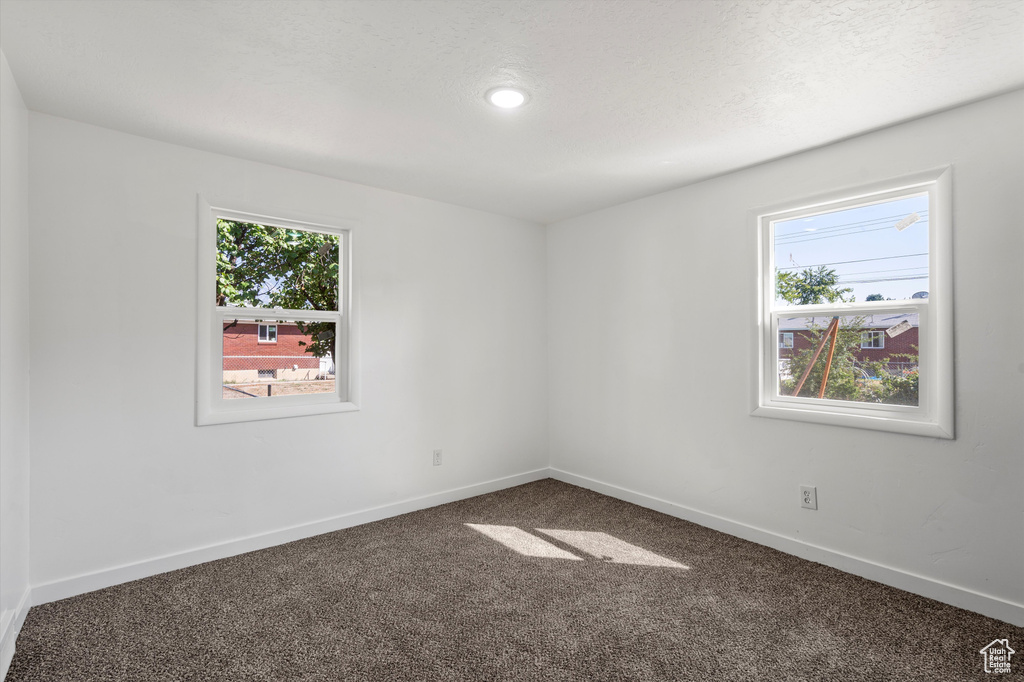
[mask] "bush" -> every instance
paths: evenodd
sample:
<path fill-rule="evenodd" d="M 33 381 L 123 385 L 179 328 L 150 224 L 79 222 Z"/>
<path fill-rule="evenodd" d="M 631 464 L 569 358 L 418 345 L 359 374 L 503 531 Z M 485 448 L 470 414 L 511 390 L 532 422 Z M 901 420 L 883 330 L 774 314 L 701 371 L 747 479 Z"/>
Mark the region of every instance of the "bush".
<path fill-rule="evenodd" d="M 881 390 L 876 394 L 878 403 L 917 406 L 919 402 L 919 372 L 915 370 L 899 375 L 885 373 L 880 378 Z"/>
<path fill-rule="evenodd" d="M 877 379 L 871 392 L 865 395 L 865 401 L 886 404 L 915 406 L 919 405 L 919 372 L 917 365 L 919 357 L 917 353 L 910 354 L 897 354 L 875 363 L 869 363 L 868 368 Z M 892 371 L 891 367 L 893 363 L 911 364 L 913 369 Z"/>

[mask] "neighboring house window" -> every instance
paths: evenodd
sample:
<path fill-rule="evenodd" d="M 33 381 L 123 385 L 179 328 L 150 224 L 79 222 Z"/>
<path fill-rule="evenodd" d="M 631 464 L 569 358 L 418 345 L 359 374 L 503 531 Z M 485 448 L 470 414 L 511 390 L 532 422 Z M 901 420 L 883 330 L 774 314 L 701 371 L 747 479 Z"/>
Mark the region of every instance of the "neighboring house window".
<path fill-rule="evenodd" d="M 354 356 L 351 311 L 351 227 L 267 216 L 231 208 L 215 208 L 199 197 L 198 339 L 197 424 L 202 425 L 356 410 L 356 382 L 350 358 Z"/>
<path fill-rule="evenodd" d="M 756 391 L 752 411 L 754 415 L 948 438 L 953 438 L 952 245 L 950 170 L 945 169 L 766 209 L 755 214 L 760 246 L 760 311 Z M 789 345 L 780 327 L 798 332 L 803 340 L 799 349 Z M 875 351 L 863 356 L 861 348 Z"/>
<path fill-rule="evenodd" d="M 277 325 L 266 325 L 260 324 L 258 334 L 259 342 L 264 343 L 276 343 L 277 339 Z"/>
<path fill-rule="evenodd" d="M 786 349 L 792 349 L 794 346 L 793 333 L 789 332 L 784 332 L 779 334 L 779 348 Z"/>
<path fill-rule="evenodd" d="M 865 331 L 861 333 L 861 338 L 860 347 L 863 349 L 884 349 L 884 345 L 885 331 Z"/>

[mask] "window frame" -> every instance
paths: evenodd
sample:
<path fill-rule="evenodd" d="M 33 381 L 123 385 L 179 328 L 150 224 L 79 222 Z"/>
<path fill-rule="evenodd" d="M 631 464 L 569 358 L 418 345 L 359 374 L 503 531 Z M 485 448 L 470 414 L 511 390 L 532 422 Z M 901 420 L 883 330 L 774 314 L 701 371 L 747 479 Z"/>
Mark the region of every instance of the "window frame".
<path fill-rule="evenodd" d="M 757 317 L 751 414 L 757 416 L 951 439 L 955 437 L 954 425 L 953 304 L 951 166 L 898 178 L 831 192 L 758 209 L 750 213 L 757 235 Z M 870 301 L 794 306 L 776 306 L 773 223 L 816 214 L 852 208 L 927 192 L 929 208 L 929 298 L 898 301 Z M 918 406 L 887 405 L 780 395 L 778 391 L 778 322 L 781 317 L 838 315 L 850 316 L 882 313 L 918 313 L 920 384 Z"/>
<path fill-rule="evenodd" d="M 779 331 L 779 343 L 778 348 L 786 350 L 791 349 L 795 349 L 795 338 L 793 332 Z M 789 345 L 785 345 L 786 340 L 788 339 Z"/>
<path fill-rule="evenodd" d="M 353 343 L 356 336 L 353 317 L 352 232 L 354 225 L 351 221 L 292 213 L 288 218 L 277 217 L 281 213 L 241 205 L 241 202 L 217 202 L 214 206 L 200 194 L 197 199 L 197 343 L 195 419 L 198 426 L 353 411 L 358 410 L 358 384 L 354 369 L 357 353 Z M 256 223 L 273 227 L 326 233 L 339 237 L 339 298 L 337 311 L 291 310 L 276 308 L 227 307 L 216 305 L 217 218 Z M 335 391 L 328 393 L 263 397 L 247 400 L 223 400 L 223 323 L 229 318 L 276 326 L 281 322 L 302 321 L 323 321 L 336 323 L 336 343 L 333 361 L 335 369 Z"/>
<path fill-rule="evenodd" d="M 258 323 L 257 338 L 257 343 L 270 344 L 277 344 L 277 324 L 270 324 Z M 266 339 L 262 338 L 264 329 L 267 329 Z M 270 339 L 270 329 L 273 328 L 273 339 Z"/>

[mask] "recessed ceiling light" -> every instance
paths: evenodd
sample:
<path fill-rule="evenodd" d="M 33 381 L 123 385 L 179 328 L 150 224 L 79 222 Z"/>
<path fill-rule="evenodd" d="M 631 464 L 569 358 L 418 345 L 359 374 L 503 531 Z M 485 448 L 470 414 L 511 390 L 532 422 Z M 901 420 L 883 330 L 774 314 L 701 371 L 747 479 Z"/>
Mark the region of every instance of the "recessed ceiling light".
<path fill-rule="evenodd" d="M 496 106 L 502 108 L 515 108 L 521 106 L 526 100 L 525 94 L 521 91 L 513 88 L 503 87 L 490 90 L 487 94 L 487 101 Z"/>

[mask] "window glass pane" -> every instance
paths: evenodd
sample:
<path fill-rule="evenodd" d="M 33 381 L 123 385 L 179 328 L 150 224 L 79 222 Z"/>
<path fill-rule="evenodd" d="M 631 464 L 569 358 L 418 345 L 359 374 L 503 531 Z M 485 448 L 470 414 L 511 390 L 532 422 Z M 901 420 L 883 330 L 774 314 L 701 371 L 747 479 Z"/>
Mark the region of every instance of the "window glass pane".
<path fill-rule="evenodd" d="M 866 331 L 861 333 L 861 347 L 866 348 L 879 349 L 884 348 L 884 341 L 885 333 L 880 331 Z"/>
<path fill-rule="evenodd" d="M 914 313 L 884 313 L 880 314 L 841 317 L 835 334 L 836 343 L 830 364 L 828 360 L 833 337 L 831 316 L 797 317 L 780 316 L 778 322 L 780 333 L 790 332 L 794 334 L 792 348 L 778 348 L 779 368 L 778 395 L 818 399 L 827 364 L 828 376 L 823 398 L 868 403 L 917 406 L 919 402 L 918 389 L 918 315 Z M 866 348 L 861 344 L 865 338 L 877 339 L 878 347 Z"/>
<path fill-rule="evenodd" d="M 845 301 L 902 300 L 928 296 L 928 195 L 924 193 L 869 205 L 809 215 L 773 223 L 774 254 L 776 270 L 776 305 L 783 306 Z"/>
<path fill-rule="evenodd" d="M 279 322 L 269 326 L 276 344 L 259 344 L 259 332 L 269 327 L 251 319 L 224 320 L 222 332 L 223 365 L 222 370 L 223 399 L 247 399 L 302 394 L 334 393 L 336 388 L 334 363 L 337 326 L 336 322 Z"/>
<path fill-rule="evenodd" d="M 279 228 L 252 223 L 217 219 L 217 306 L 274 307 L 297 310 L 338 310 L 340 236 L 303 230 Z"/>

